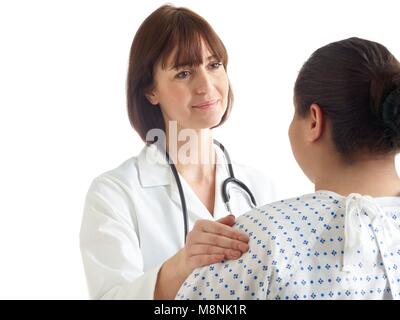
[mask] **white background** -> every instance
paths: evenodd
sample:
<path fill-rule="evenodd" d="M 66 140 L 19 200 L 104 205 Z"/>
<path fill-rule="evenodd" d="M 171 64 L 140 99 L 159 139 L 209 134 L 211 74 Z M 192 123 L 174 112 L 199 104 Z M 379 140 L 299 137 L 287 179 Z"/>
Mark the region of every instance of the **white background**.
<path fill-rule="evenodd" d="M 101 173 L 115 167 L 141 150 L 142 142 L 130 126 L 126 112 L 125 85 L 129 50 L 134 34 L 143 20 L 165 1 L 38 1 L 0 0 L 0 249 L 0 299 L 87 299 L 87 290 L 80 255 L 78 237 L 85 195 L 92 179 Z M 313 191 L 312 185 L 303 175 L 292 156 L 287 136 L 287 130 L 293 112 L 292 97 L 293 83 L 302 64 L 315 49 L 330 42 L 354 36 L 375 40 L 385 45 L 400 58 L 399 1 L 316 1 L 174 1 L 173 4 L 186 6 L 206 18 L 218 33 L 228 49 L 230 58 L 228 71 L 235 95 L 234 109 L 228 122 L 214 133 L 226 145 L 235 161 L 251 165 L 268 173 L 276 183 L 278 198 L 284 198 Z"/>

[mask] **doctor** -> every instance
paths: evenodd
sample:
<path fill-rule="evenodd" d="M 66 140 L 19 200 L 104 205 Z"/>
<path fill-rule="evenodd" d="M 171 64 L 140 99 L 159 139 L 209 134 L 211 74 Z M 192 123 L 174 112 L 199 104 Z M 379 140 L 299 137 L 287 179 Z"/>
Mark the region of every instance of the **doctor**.
<path fill-rule="evenodd" d="M 217 262 L 223 259 L 236 259 L 248 250 L 248 236 L 232 228 L 236 216 L 250 210 L 251 206 L 265 204 L 273 201 L 271 182 L 260 173 L 235 163 L 229 168 L 230 160 L 223 148 L 213 143 L 212 128 L 219 126 L 227 119 L 232 106 L 233 97 L 226 71 L 228 57 L 224 45 L 208 23 L 202 17 L 187 9 L 165 5 L 153 12 L 142 24 L 136 34 L 131 47 L 127 85 L 128 114 L 132 125 L 146 144 L 140 154 L 127 160 L 116 168 L 102 174 L 94 180 L 87 194 L 80 234 L 80 246 L 91 299 L 173 299 L 184 280 L 195 268 Z M 234 177 L 236 180 L 223 188 L 224 182 Z M 230 209 L 224 205 L 228 193 Z"/>

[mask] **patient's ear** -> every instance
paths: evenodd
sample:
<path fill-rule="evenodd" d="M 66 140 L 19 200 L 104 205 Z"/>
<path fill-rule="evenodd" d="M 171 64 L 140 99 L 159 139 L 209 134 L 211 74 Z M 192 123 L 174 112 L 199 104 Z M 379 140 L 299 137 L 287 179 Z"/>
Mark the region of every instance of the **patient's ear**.
<path fill-rule="evenodd" d="M 322 135 L 324 130 L 325 122 L 324 114 L 323 114 L 322 110 L 318 104 L 312 104 L 309 109 L 309 113 L 308 134 L 307 134 L 309 142 L 314 142 L 318 140 Z"/>

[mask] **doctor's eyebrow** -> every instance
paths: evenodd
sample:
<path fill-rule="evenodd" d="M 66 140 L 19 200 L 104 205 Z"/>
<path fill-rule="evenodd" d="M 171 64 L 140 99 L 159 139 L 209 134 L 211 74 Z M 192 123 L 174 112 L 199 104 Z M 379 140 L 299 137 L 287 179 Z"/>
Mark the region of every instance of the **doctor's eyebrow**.
<path fill-rule="evenodd" d="M 200 61 L 200 63 L 190 62 L 182 62 L 177 64 L 170 67 L 169 70 L 177 70 L 182 68 L 191 67 L 196 66 L 194 65 L 199 65 L 203 63 L 203 61 Z M 213 60 L 218 60 L 219 62 L 220 58 L 216 55 L 209 55 L 211 56 L 207 57 L 207 61 L 209 62 Z"/>

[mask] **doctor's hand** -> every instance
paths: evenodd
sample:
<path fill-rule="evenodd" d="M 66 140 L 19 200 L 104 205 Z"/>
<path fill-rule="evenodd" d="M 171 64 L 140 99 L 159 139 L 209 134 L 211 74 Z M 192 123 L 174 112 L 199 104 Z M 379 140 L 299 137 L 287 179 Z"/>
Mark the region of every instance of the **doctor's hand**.
<path fill-rule="evenodd" d="M 192 272 L 195 268 L 208 265 L 219 262 L 223 259 L 236 259 L 249 249 L 248 243 L 249 237 L 244 233 L 232 228 L 236 218 L 233 215 L 229 215 L 217 221 L 199 220 L 195 223 L 193 228 L 188 234 L 186 240 L 186 245 L 173 256 L 164 262 L 158 273 L 154 294 L 154 299 L 174 299 L 180 287 L 184 281 Z"/>
<path fill-rule="evenodd" d="M 249 237 L 244 233 L 231 227 L 235 222 L 235 216 L 229 215 L 217 221 L 203 220 L 196 221 L 192 230 L 188 233 L 185 246 L 181 251 L 181 265 L 189 275 L 195 268 L 212 264 L 220 261 L 223 259 L 237 259 L 245 252 L 249 249 L 248 243 Z"/>

